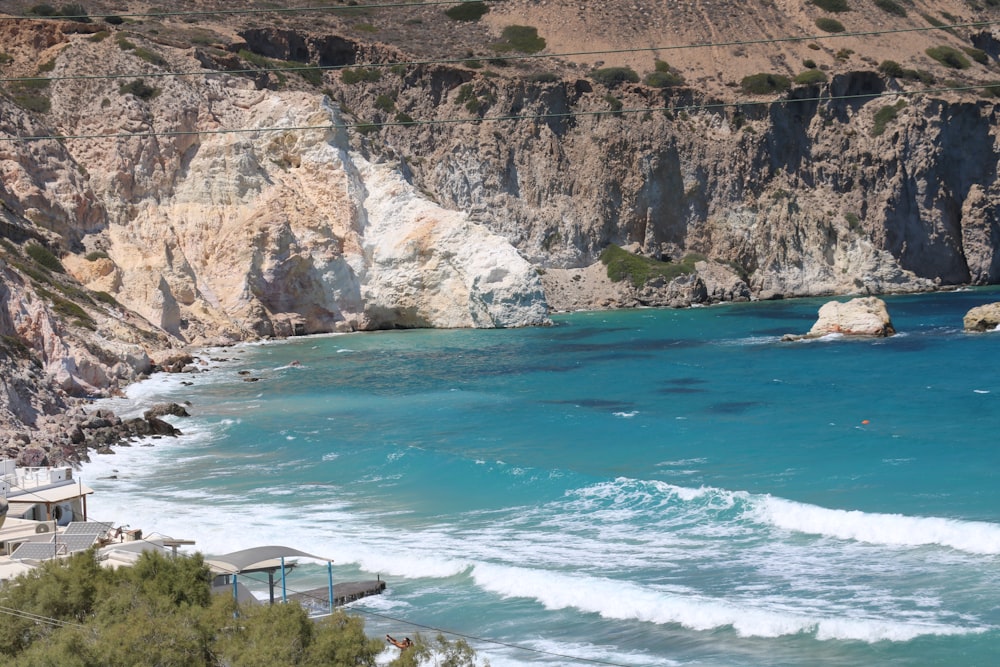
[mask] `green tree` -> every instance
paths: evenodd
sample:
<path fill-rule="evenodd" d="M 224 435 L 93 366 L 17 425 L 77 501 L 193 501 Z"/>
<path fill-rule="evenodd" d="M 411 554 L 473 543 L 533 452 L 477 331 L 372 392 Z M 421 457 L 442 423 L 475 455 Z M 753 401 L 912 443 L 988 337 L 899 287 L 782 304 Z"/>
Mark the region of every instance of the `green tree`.
<path fill-rule="evenodd" d="M 0 626 L 0 664 L 16 664 L 20 667 L 131 667 L 135 665 L 161 665 L 174 667 L 271 666 L 336 667 L 374 667 L 385 643 L 365 636 L 363 621 L 340 610 L 315 623 L 298 603 L 237 606 L 231 596 L 210 594 L 209 571 L 200 555 L 171 558 L 155 552 L 144 553 L 133 567 L 113 570 L 99 566 L 94 549 L 60 561 L 53 561 L 0 587 L 0 606 L 23 613 L 8 615 Z M 432 659 L 442 667 L 476 667 L 475 652 L 463 641 L 449 642 L 441 635 L 431 644 L 418 637 L 417 644 L 388 663 L 393 667 L 415 667 L 421 659 Z"/>

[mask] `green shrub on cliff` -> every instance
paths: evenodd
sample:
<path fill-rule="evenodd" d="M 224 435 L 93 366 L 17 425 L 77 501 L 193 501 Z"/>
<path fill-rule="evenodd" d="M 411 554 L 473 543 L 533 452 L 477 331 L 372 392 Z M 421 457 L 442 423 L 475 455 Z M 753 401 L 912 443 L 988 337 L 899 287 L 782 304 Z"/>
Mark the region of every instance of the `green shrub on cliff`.
<path fill-rule="evenodd" d="M 745 77 L 741 81 L 741 87 L 743 91 L 749 94 L 763 95 L 778 92 L 782 92 L 789 89 L 791 85 L 790 81 L 786 76 L 769 73 L 759 73 Z"/>
<path fill-rule="evenodd" d="M 794 82 L 799 85 L 813 85 L 826 82 L 827 80 L 827 76 L 825 72 L 817 69 L 809 69 L 804 71 L 795 77 Z"/>
<path fill-rule="evenodd" d="M 531 54 L 542 51 L 547 45 L 545 39 L 538 36 L 537 28 L 528 26 L 513 25 L 505 27 L 501 35 L 502 41 L 492 44 L 490 48 L 501 53 L 514 51 Z"/>
<path fill-rule="evenodd" d="M 590 77 L 596 82 L 609 87 L 615 87 L 624 83 L 638 83 L 640 80 L 638 74 L 629 67 L 607 67 L 609 68 L 596 69 L 590 73 Z"/>
<path fill-rule="evenodd" d="M 36 243 L 31 243 L 26 246 L 26 252 L 36 263 L 49 270 L 56 273 L 65 273 L 65 270 L 60 260 L 48 250 L 44 247 Z"/>
<path fill-rule="evenodd" d="M 485 2 L 477 1 L 468 1 L 446 10 L 445 13 L 450 19 L 458 21 L 477 21 L 484 15 L 489 12 L 489 8 Z"/>
<path fill-rule="evenodd" d="M 885 60 L 878 66 L 878 70 L 887 76 L 898 78 L 904 76 L 904 70 L 898 62 L 891 60 Z"/>
<path fill-rule="evenodd" d="M 840 22 L 834 19 L 825 17 L 817 18 L 814 24 L 821 30 L 828 33 L 840 33 L 845 31 L 844 25 Z"/>
<path fill-rule="evenodd" d="M 876 137 L 881 136 L 884 132 L 888 123 L 896 119 L 898 115 L 898 111 L 906 106 L 906 100 L 901 100 L 894 105 L 889 105 L 881 107 L 875 114 L 873 126 L 871 130 L 871 136 Z"/>
<path fill-rule="evenodd" d="M 350 85 L 362 82 L 378 82 L 381 78 L 381 72 L 376 68 L 371 68 L 359 67 L 354 69 L 348 68 L 341 70 L 341 81 L 345 84 Z"/>
<path fill-rule="evenodd" d="M 901 17 L 907 17 L 907 10 L 894 0 L 875 0 L 875 5 L 879 8 L 888 13 Z"/>
<path fill-rule="evenodd" d="M 648 86 L 658 88 L 666 88 L 684 85 L 684 77 L 678 73 L 670 71 L 656 71 L 646 75 L 643 80 L 643 83 Z"/>
<path fill-rule="evenodd" d="M 664 262 L 633 254 L 616 245 L 611 244 L 600 254 L 600 260 L 607 268 L 607 276 L 614 282 L 629 280 L 635 288 L 640 288 L 650 280 L 661 277 L 668 282 L 680 276 L 694 273 L 694 264 L 705 259 L 702 255 L 692 253 L 685 256 L 681 262 Z"/>
<path fill-rule="evenodd" d="M 953 47 L 945 45 L 928 48 L 926 54 L 943 65 L 956 69 L 966 69 L 972 65 L 967 58 L 958 50 Z"/>
<path fill-rule="evenodd" d="M 980 64 L 985 65 L 989 64 L 989 56 L 984 50 L 973 47 L 963 46 L 962 49 L 971 59 Z"/>
<path fill-rule="evenodd" d="M 159 89 L 148 85 L 140 78 L 119 86 L 119 90 L 122 95 L 130 94 L 140 99 L 148 101 L 156 97 L 160 93 Z"/>
<path fill-rule="evenodd" d="M 846 12 L 850 10 L 847 0 L 812 0 L 813 4 L 827 12 L 836 13 Z"/>

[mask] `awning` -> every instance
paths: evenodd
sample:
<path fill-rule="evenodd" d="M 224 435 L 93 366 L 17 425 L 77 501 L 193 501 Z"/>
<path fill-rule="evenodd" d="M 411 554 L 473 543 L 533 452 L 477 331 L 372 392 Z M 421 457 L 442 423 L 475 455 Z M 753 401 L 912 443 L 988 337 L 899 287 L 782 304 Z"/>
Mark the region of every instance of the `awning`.
<path fill-rule="evenodd" d="M 12 510 L 16 504 L 26 504 L 31 505 L 39 503 L 50 504 L 68 501 L 94 493 L 93 489 L 80 482 L 53 487 L 38 489 L 30 488 L 23 490 L 19 487 L 14 487 L 7 493 L 7 498 Z"/>
<path fill-rule="evenodd" d="M 332 562 L 332 559 L 324 558 L 285 546 L 273 545 L 251 548 L 212 558 L 205 561 L 213 572 L 220 574 L 239 574 L 243 572 L 266 569 L 276 569 L 280 567 L 280 559 L 287 557 L 301 557 L 326 562 Z"/>

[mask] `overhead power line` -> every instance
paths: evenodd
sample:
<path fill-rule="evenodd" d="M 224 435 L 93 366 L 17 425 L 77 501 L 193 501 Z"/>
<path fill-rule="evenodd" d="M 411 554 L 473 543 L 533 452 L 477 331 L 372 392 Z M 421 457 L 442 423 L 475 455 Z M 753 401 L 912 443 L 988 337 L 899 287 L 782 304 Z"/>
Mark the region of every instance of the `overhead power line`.
<path fill-rule="evenodd" d="M 501 59 L 505 61 L 517 61 L 634 53 L 745 46 L 850 38 L 857 38 L 961 28 L 981 28 L 1000 24 L 1000 20 L 990 20 L 964 23 L 871 31 L 818 34 L 795 37 L 784 37 L 687 44 L 661 45 L 615 49 L 588 50 L 541 54 L 508 54 L 491 56 L 487 55 L 386 62 L 366 62 L 340 65 L 280 64 L 276 61 L 274 67 L 264 67 L 229 70 L 204 70 L 82 75 L 67 75 L 43 77 L 0 77 L 0 83 L 32 83 L 79 80 L 102 80 L 146 77 L 151 78 L 206 76 L 221 74 L 247 74 L 263 72 L 281 72 L 334 71 L 356 68 L 382 68 L 419 66 L 441 64 L 458 64 L 476 60 Z"/>
<path fill-rule="evenodd" d="M 149 18 L 153 19 L 164 18 L 221 15 L 240 15 L 279 14 L 325 12 L 343 12 L 352 13 L 374 9 L 411 8 L 423 6 L 454 5 L 462 4 L 465 0 L 428 0 L 420 2 L 404 2 L 343 5 L 339 6 L 329 5 L 291 8 L 287 7 L 204 10 L 193 10 L 166 12 L 140 13 L 90 14 L 62 15 L 40 15 L 36 14 L 0 16 L 0 20 L 72 20 L 122 18 Z"/>

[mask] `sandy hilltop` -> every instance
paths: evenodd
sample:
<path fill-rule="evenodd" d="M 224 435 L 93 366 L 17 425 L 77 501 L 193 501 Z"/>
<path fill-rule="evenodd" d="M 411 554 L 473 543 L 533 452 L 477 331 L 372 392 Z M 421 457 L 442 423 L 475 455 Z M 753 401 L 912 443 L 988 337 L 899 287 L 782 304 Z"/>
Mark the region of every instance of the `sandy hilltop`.
<path fill-rule="evenodd" d="M 0 15 L 0 425 L 4 455 L 35 463 L 75 460 L 143 429 L 163 429 L 158 416 L 131 424 L 88 409 L 87 399 L 114 394 L 153 371 L 191 369 L 190 351 L 205 346 L 329 332 L 421 327 L 514 327 L 546 325 L 552 311 L 650 306 L 663 307 L 800 296 L 884 294 L 996 283 L 1000 275 L 997 105 L 1000 8 L 994 1 L 856 0 L 584 3 L 562 0 L 374 6 L 355 3 L 233 3 L 187 0 L 165 15 L 158 3 L 96 1 L 57 7 L 10 0 Z"/>

